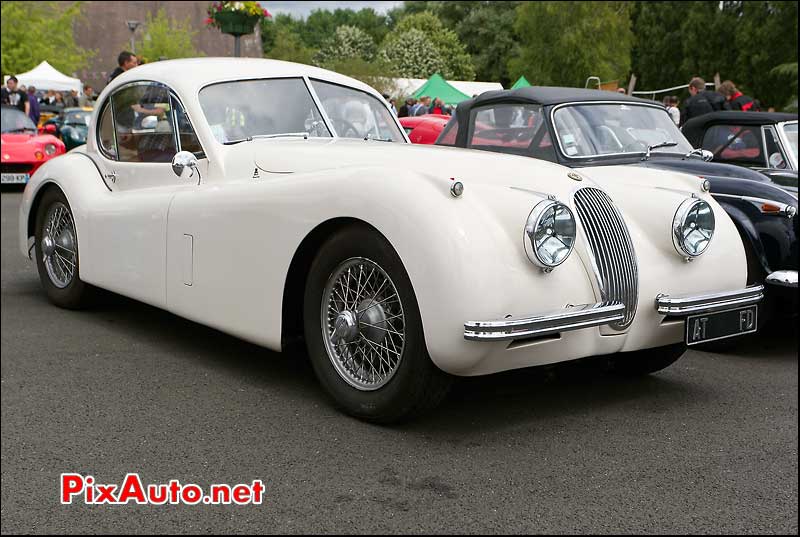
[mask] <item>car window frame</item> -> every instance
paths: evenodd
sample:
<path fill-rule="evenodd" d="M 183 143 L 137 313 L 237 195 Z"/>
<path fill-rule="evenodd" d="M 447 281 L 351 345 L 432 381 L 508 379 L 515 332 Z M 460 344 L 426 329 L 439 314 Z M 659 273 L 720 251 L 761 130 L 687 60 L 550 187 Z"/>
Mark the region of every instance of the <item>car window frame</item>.
<path fill-rule="evenodd" d="M 208 158 L 208 154 L 204 147 L 186 107 L 176 91 L 167 84 L 156 80 L 141 79 L 126 83 L 116 88 L 107 96 L 98 109 L 98 114 L 96 124 L 94 128 L 95 143 L 100 154 L 106 159 L 112 162 L 124 164 L 168 164 L 170 163 L 148 162 L 129 162 L 120 160 L 116 126 L 116 117 L 113 97 L 120 91 L 132 85 L 140 85 L 157 84 L 166 88 L 170 99 L 174 99 L 178 101 L 194 133 L 202 150 L 203 157 L 195 155 L 199 159 L 204 158 Z M 111 109 L 112 126 L 114 141 L 114 146 L 117 156 L 111 156 L 104 149 L 100 140 L 100 128 L 102 115 L 109 105 Z M 177 119 L 174 114 L 171 114 L 171 122 L 173 129 L 173 137 L 176 149 L 176 154 L 181 151 L 180 138 L 178 130 Z"/>
<path fill-rule="evenodd" d="M 744 140 L 742 136 L 745 130 L 751 132 L 756 136 L 760 136 L 760 139 L 754 147 L 758 147 L 761 154 L 761 159 L 757 156 L 751 159 L 745 158 L 725 158 L 722 153 L 729 148 L 725 147 L 719 154 L 714 153 L 714 161 L 718 161 L 722 163 L 731 163 L 737 165 L 753 167 L 768 167 L 768 156 L 766 153 L 766 148 L 763 125 L 741 124 L 730 122 L 718 122 L 710 125 L 704 130 L 700 143 L 700 148 L 705 149 L 705 141 L 706 137 L 713 129 L 720 128 L 738 128 L 739 130 L 734 137 Z"/>

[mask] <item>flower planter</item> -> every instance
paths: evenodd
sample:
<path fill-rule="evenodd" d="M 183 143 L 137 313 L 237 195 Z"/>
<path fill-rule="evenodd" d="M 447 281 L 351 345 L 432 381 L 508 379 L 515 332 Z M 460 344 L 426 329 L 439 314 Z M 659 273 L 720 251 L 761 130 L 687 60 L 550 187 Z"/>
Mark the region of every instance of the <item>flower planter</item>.
<path fill-rule="evenodd" d="M 237 36 L 245 35 L 253 33 L 255 26 L 259 21 L 260 16 L 236 12 L 218 12 L 215 16 L 220 28 L 221 32 Z"/>

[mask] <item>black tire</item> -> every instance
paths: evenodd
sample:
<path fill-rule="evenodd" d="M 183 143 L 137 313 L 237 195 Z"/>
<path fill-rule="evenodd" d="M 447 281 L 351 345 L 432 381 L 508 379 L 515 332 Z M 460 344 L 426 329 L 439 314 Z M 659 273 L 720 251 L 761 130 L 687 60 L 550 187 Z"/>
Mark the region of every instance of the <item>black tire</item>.
<path fill-rule="evenodd" d="M 452 378 L 434 365 L 427 351 L 419 309 L 411 283 L 399 257 L 387 240 L 368 227 L 353 225 L 333 234 L 320 249 L 311 265 L 304 296 L 303 312 L 305 337 L 312 366 L 321 384 L 339 409 L 357 418 L 374 423 L 392 423 L 407 420 L 437 406 L 448 392 Z M 373 391 L 363 391 L 352 386 L 338 373 L 327 350 L 323 334 L 321 312 L 324 291 L 329 279 L 334 276 L 334 272 L 344 261 L 358 257 L 365 258 L 378 265 L 391 279 L 403 306 L 405 339 L 397 368 L 387 383 Z"/>
<path fill-rule="evenodd" d="M 58 188 L 51 188 L 44 193 L 39 205 L 36 216 L 35 239 L 35 258 L 41 283 L 49 300 L 54 304 L 60 307 L 70 309 L 82 309 L 90 304 L 94 289 L 80 279 L 78 246 L 77 241 L 77 236 L 74 237 L 74 248 L 75 252 L 74 263 L 74 273 L 69 284 L 62 288 L 54 284 L 46 268 L 42 246 L 42 240 L 45 233 L 44 227 L 46 224 L 45 219 L 51 207 L 59 203 L 66 207 L 70 218 L 74 224 L 71 208 L 64 194 Z"/>
<path fill-rule="evenodd" d="M 686 352 L 687 348 L 684 343 L 670 345 L 637 351 L 621 353 L 616 354 L 609 358 L 609 364 L 611 372 L 624 376 L 640 376 L 650 374 L 664 369 L 672 364 L 676 361 Z"/>

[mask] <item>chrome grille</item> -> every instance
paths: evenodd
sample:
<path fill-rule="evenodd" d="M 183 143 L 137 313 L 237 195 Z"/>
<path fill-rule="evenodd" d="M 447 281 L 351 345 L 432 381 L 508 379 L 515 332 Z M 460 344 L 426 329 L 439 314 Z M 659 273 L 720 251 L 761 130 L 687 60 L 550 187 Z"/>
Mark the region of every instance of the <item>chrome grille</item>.
<path fill-rule="evenodd" d="M 594 266 L 603 301 L 621 301 L 625 306 L 625 315 L 622 321 L 611 326 L 617 329 L 623 329 L 629 326 L 633 320 L 637 309 L 638 289 L 638 270 L 633 245 L 625 223 L 610 197 L 601 190 L 591 187 L 579 189 L 574 196 L 575 206 L 585 233 L 588 239 Z"/>

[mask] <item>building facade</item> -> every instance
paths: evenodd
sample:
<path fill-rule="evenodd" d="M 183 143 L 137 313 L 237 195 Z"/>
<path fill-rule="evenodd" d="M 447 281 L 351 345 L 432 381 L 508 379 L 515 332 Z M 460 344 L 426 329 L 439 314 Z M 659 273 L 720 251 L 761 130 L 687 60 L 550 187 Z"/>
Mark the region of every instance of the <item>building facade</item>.
<path fill-rule="evenodd" d="M 195 48 L 205 56 L 234 56 L 234 36 L 222 34 L 218 29 L 206 26 L 204 22 L 207 17 L 207 9 L 211 1 L 88 1 L 83 3 L 83 17 L 76 24 L 74 30 L 76 45 L 95 51 L 95 55 L 90 59 L 88 67 L 77 72 L 68 74 L 75 76 L 91 86 L 98 92 L 105 87 L 107 77 L 117 66 L 117 55 L 124 50 L 131 50 L 131 32 L 126 21 L 137 21 L 141 23 L 135 31 L 134 36 L 137 42 L 142 40 L 147 31 L 146 26 L 147 15 L 154 17 L 162 7 L 169 18 L 182 21 L 188 18 L 192 27 L 198 31 L 193 40 Z M 256 25 L 255 33 L 241 37 L 241 57 L 262 57 L 262 49 L 259 29 Z"/>

